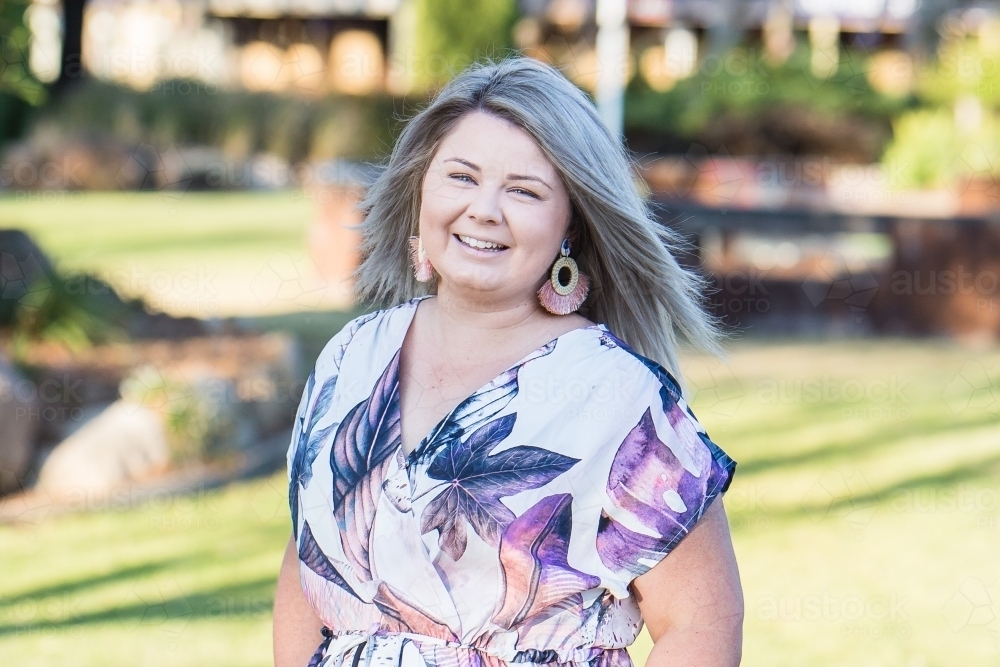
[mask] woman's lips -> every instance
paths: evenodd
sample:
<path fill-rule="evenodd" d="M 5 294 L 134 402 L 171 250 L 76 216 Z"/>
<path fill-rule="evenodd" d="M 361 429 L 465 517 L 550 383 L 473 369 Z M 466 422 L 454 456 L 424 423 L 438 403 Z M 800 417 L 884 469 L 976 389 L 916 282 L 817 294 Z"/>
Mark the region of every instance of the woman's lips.
<path fill-rule="evenodd" d="M 474 250 L 491 253 L 498 253 L 508 249 L 508 246 L 497 242 L 489 241 L 466 235 L 455 234 L 454 237 L 463 245 Z"/>

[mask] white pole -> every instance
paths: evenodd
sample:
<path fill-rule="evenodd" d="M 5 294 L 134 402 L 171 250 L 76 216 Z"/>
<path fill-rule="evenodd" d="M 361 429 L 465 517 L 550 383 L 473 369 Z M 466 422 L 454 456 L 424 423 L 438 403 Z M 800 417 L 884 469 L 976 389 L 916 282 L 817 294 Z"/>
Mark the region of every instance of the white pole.
<path fill-rule="evenodd" d="M 623 104 L 625 79 L 629 64 L 629 35 L 626 20 L 626 0 L 598 0 L 596 10 L 597 35 L 596 40 L 596 52 L 599 70 L 595 94 L 598 110 L 608 128 L 617 136 L 621 138 L 623 131 Z"/>

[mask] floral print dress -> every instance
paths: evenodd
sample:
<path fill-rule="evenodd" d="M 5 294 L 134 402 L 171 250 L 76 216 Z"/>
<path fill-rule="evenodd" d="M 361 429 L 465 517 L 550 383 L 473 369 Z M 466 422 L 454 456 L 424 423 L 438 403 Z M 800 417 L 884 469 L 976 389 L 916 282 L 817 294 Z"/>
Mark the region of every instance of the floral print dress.
<path fill-rule="evenodd" d="M 399 352 L 420 298 L 355 319 L 330 340 L 319 356 L 302 395 L 288 452 L 289 499 L 303 592 L 324 627 L 310 665 L 329 667 L 506 667 L 507 663 L 548 663 L 630 667 L 626 647 L 634 641 L 643 624 L 629 583 L 665 557 L 690 530 L 713 500 L 727 490 L 737 464 L 709 438 L 682 397 L 675 379 L 660 366 L 634 352 L 602 324 L 570 331 L 541 346 L 467 398 L 438 423 L 408 456 L 401 451 L 399 392 Z"/>

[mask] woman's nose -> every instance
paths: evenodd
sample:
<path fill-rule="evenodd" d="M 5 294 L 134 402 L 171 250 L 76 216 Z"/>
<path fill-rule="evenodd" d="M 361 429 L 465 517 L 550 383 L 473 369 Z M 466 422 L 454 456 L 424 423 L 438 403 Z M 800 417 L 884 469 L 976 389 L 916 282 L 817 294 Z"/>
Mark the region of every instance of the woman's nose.
<path fill-rule="evenodd" d="M 483 185 L 476 190 L 467 210 L 467 215 L 478 222 L 485 224 L 499 224 L 503 219 L 503 214 L 500 205 L 500 198 L 502 190 L 501 186 Z"/>

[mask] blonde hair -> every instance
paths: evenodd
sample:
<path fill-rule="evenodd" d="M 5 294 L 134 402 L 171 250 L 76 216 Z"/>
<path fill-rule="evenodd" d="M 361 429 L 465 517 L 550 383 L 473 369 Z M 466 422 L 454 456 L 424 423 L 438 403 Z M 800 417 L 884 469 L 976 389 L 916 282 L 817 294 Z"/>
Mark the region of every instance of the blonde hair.
<path fill-rule="evenodd" d="M 511 122 L 528 132 L 561 176 L 569 196 L 572 212 L 573 254 L 591 281 L 591 290 L 579 314 L 604 324 L 638 353 L 662 365 L 681 383 L 677 346 L 679 338 L 704 351 L 721 356 L 724 334 L 718 321 L 704 310 L 700 303 L 711 283 L 703 277 L 680 266 L 673 255 L 687 246 L 682 236 L 659 223 L 633 181 L 634 162 L 619 139 L 607 129 L 589 98 L 553 67 L 528 57 L 516 56 L 493 62 L 474 63 L 446 85 L 429 105 L 408 121 L 378 178 L 369 188 L 359 206 L 365 216 L 362 224 L 361 263 L 355 274 L 355 294 L 360 302 L 401 303 L 434 288 L 414 280 L 409 258 L 408 238 L 417 233 L 422 183 L 429 164 L 440 143 L 460 118 L 473 111 L 487 112 Z"/>

